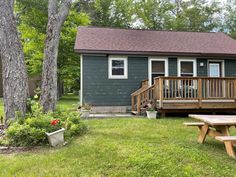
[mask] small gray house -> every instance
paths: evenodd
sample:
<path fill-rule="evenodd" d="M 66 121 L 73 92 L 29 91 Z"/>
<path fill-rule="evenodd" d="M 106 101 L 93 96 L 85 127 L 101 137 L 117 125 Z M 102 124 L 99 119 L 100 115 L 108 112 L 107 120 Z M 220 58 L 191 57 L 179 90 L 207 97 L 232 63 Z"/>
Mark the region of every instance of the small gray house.
<path fill-rule="evenodd" d="M 168 111 L 184 111 L 188 110 L 192 111 L 231 110 L 236 108 L 236 73 L 236 41 L 223 33 L 207 32 L 187 32 L 165 31 L 144 30 L 90 27 L 79 27 L 75 44 L 75 51 L 81 56 L 81 104 L 87 103 L 93 105 L 96 111 L 101 112 L 109 111 L 122 112 L 129 110 L 139 113 L 148 102 L 153 101 L 156 103 L 156 108 L 164 113 Z"/>

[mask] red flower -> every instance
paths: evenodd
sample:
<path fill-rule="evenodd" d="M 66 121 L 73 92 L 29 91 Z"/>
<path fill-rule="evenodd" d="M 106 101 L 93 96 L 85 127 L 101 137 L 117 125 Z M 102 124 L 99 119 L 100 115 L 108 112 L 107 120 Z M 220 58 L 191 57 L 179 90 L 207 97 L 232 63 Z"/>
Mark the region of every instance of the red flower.
<path fill-rule="evenodd" d="M 51 121 L 51 125 L 55 125 L 59 123 L 61 121 L 57 119 L 56 119 Z"/>

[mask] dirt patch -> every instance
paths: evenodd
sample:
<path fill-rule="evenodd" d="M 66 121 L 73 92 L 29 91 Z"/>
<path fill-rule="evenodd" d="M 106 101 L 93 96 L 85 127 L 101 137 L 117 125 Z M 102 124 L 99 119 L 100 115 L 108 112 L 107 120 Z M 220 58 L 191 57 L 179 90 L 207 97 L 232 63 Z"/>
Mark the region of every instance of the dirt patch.
<path fill-rule="evenodd" d="M 9 147 L 5 146 L 0 146 L 0 154 L 10 154 L 15 153 L 30 152 L 35 151 L 40 149 L 42 147 L 15 147 L 7 146 Z"/>

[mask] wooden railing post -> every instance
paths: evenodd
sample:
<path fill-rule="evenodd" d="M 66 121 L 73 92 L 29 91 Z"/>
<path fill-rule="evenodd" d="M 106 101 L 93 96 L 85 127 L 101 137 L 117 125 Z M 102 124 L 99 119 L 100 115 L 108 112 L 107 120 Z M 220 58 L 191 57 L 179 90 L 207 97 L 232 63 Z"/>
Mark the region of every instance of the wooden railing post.
<path fill-rule="evenodd" d="M 234 93 L 233 94 L 235 102 L 236 102 L 236 79 L 234 79 Z"/>
<path fill-rule="evenodd" d="M 159 79 L 159 107 L 162 108 L 163 106 L 163 79 L 161 76 Z"/>
<path fill-rule="evenodd" d="M 202 78 L 198 78 L 198 98 L 199 108 L 203 107 L 202 106 Z"/>
<path fill-rule="evenodd" d="M 148 87 L 148 80 L 143 80 L 141 84 L 141 88 L 146 87 Z"/>
<path fill-rule="evenodd" d="M 134 103 L 135 104 L 134 96 L 132 94 L 131 99 L 131 104 L 132 108 L 131 106 L 132 111 L 135 111 Z"/>
<path fill-rule="evenodd" d="M 141 95 L 139 93 L 137 96 L 137 113 L 140 114 L 141 112 Z"/>
<path fill-rule="evenodd" d="M 157 82 L 157 78 L 155 78 L 154 81 L 154 91 L 153 96 L 154 100 L 157 100 L 157 95 L 158 95 L 157 91 L 158 91 L 157 87 L 158 83 Z"/>

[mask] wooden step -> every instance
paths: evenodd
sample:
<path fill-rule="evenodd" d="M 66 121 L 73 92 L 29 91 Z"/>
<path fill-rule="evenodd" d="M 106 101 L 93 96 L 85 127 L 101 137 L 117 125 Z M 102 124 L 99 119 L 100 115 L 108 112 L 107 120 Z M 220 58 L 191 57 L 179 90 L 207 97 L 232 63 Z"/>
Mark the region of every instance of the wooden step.
<path fill-rule="evenodd" d="M 203 126 L 204 124 L 204 122 L 186 122 L 182 124 L 185 124 L 183 125 L 190 126 Z"/>
<path fill-rule="evenodd" d="M 214 138 L 222 142 L 236 142 L 236 136 L 217 136 Z"/>

